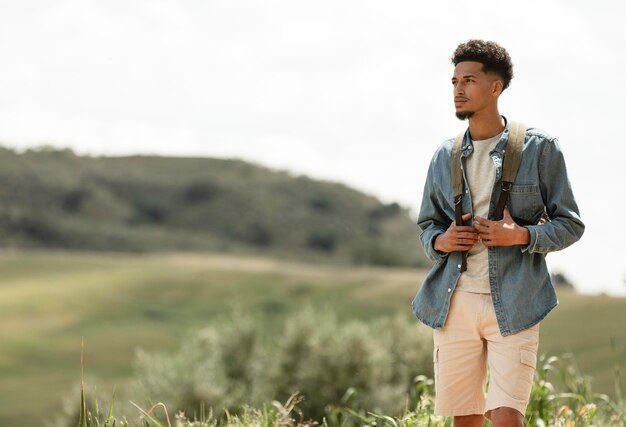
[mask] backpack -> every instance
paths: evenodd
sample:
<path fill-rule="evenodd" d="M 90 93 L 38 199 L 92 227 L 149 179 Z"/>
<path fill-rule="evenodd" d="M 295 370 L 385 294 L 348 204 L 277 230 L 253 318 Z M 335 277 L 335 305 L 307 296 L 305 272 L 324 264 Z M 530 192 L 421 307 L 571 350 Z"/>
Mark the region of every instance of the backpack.
<path fill-rule="evenodd" d="M 505 206 L 508 200 L 509 193 L 518 171 L 522 155 L 523 146 L 525 139 L 526 125 L 518 122 L 510 121 L 509 133 L 504 155 L 503 167 L 503 171 L 500 194 L 494 213 L 494 220 L 498 221 L 502 219 Z M 463 179 L 461 165 L 461 146 L 464 138 L 465 132 L 456 136 L 452 150 L 451 161 L 451 171 L 454 196 L 455 212 L 455 222 L 457 226 L 463 226 L 462 213 Z M 463 251 L 462 254 L 461 273 L 467 270 L 467 251 Z"/>

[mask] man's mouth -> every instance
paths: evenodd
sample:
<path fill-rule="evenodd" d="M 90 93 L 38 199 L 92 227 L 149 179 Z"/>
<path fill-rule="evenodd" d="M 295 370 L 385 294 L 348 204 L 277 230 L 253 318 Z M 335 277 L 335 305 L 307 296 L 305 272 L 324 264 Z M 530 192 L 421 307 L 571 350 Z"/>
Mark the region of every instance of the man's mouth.
<path fill-rule="evenodd" d="M 454 101 L 455 107 L 460 107 L 468 100 L 465 98 L 455 98 Z"/>

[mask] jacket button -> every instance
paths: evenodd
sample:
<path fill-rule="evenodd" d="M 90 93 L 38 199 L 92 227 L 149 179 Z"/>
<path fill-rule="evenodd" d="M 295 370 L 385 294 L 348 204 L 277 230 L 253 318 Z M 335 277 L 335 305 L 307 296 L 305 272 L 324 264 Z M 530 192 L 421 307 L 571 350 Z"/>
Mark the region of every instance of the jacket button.
<path fill-rule="evenodd" d="M 448 288 L 448 292 L 451 292 L 451 288 Z"/>
<path fill-rule="evenodd" d="M 457 267 L 458 268 L 460 269 L 461 268 L 461 264 L 458 264 Z"/>

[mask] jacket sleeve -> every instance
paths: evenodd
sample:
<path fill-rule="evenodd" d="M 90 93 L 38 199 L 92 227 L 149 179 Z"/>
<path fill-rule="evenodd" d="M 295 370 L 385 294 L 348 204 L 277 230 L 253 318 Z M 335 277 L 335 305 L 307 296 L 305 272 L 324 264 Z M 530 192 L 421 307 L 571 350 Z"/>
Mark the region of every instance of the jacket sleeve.
<path fill-rule="evenodd" d="M 526 226 L 530 234 L 530 244 L 522 248 L 522 252 L 537 253 L 546 253 L 563 249 L 578 241 L 584 232 L 585 226 L 581 219 L 568 177 L 563 154 L 556 139 L 546 141 L 539 160 L 539 184 L 545 207 L 550 220 L 543 224 Z"/>
<path fill-rule="evenodd" d="M 431 260 L 436 262 L 440 262 L 446 259 L 448 253 L 439 252 L 434 249 L 434 240 L 440 234 L 444 233 L 451 223 L 451 219 L 446 214 L 442 205 L 445 201 L 437 182 L 435 175 L 436 161 L 434 157 L 430 164 L 426 181 L 424 188 L 417 224 L 421 230 L 420 239 L 427 257 Z"/>

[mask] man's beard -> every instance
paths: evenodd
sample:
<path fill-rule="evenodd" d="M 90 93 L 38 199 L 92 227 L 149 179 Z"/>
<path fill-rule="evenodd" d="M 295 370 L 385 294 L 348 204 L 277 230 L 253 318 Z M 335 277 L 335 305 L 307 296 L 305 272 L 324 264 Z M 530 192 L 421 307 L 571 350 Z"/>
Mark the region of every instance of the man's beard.
<path fill-rule="evenodd" d="M 456 116 L 459 120 L 463 120 L 471 118 L 474 114 L 474 112 L 472 111 L 458 111 L 457 113 L 456 111 Z"/>

